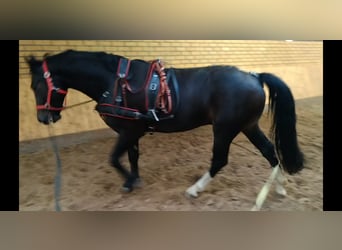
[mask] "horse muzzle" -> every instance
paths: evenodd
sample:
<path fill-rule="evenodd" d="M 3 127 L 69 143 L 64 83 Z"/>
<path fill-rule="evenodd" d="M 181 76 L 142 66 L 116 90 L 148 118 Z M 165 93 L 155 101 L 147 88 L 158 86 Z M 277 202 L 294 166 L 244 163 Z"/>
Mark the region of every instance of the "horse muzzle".
<path fill-rule="evenodd" d="M 54 123 L 61 119 L 61 116 L 59 112 L 46 110 L 38 110 L 37 114 L 37 118 L 39 122 L 44 124 L 47 125 L 51 123 L 52 122 Z"/>

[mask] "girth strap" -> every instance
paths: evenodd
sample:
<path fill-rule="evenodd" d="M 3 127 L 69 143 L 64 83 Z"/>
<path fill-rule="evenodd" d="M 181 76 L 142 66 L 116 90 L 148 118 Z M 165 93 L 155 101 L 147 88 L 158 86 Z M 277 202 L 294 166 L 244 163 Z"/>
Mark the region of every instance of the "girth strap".
<path fill-rule="evenodd" d="M 172 105 L 172 111 L 174 114 L 177 110 L 179 105 L 179 86 L 178 81 L 177 79 L 173 68 L 170 68 L 168 71 L 166 83 L 171 83 L 173 87 L 174 99 Z"/>
<path fill-rule="evenodd" d="M 154 72 L 152 75 L 149 85 L 147 89 L 148 107 L 148 112 L 150 112 L 153 116 L 156 121 L 160 121 L 159 120 L 155 112 L 156 106 L 157 98 L 160 88 L 160 81 L 158 75 Z"/>
<path fill-rule="evenodd" d="M 128 74 L 130 66 L 131 61 L 129 59 L 125 58 L 120 58 L 117 71 L 117 76 L 120 78 L 126 78 Z"/>

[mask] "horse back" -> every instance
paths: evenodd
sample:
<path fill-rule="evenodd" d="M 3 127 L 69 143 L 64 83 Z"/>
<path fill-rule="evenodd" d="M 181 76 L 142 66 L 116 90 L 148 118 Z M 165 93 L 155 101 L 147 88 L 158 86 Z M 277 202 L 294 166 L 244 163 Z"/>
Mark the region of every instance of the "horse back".
<path fill-rule="evenodd" d="M 265 94 L 258 78 L 246 72 L 242 71 L 235 67 L 227 66 L 212 66 L 208 67 L 183 69 L 174 69 L 179 83 L 180 103 L 174 119 L 166 122 L 173 123 L 171 127 L 162 123 L 159 126 L 162 131 L 172 127 L 182 130 L 188 130 L 202 125 L 211 124 L 215 121 L 220 120 L 250 121 L 254 120 L 260 116 L 263 110 L 265 103 Z"/>
<path fill-rule="evenodd" d="M 212 66 L 208 67 L 198 68 L 193 69 L 176 71 L 180 87 L 180 92 L 182 104 L 187 105 L 192 105 L 200 111 L 206 110 L 209 107 L 229 107 L 236 108 L 242 105 L 247 105 L 251 103 L 255 105 L 259 104 L 263 106 L 265 101 L 265 93 L 263 89 L 262 84 L 257 77 L 247 72 L 241 70 L 233 66 Z"/>

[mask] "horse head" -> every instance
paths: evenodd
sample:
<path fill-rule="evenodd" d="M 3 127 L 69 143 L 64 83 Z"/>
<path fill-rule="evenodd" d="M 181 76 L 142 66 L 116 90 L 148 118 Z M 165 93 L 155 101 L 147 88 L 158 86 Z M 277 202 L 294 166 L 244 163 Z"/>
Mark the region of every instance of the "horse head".
<path fill-rule="evenodd" d="M 31 76 L 31 89 L 33 90 L 36 102 L 37 112 L 37 117 L 38 121 L 42 123 L 47 125 L 51 122 L 57 122 L 61 117 L 60 113 L 63 108 L 64 100 L 67 91 L 61 88 L 60 84 L 56 78 L 53 79 L 51 73 L 48 68 L 46 60 L 37 60 L 34 56 L 30 56 L 25 58 L 26 63 L 29 65 Z"/>

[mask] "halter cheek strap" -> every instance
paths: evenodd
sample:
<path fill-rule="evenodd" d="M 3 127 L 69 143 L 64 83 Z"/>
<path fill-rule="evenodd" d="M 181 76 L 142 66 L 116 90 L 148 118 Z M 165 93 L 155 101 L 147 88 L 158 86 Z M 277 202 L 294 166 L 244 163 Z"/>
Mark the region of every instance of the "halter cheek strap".
<path fill-rule="evenodd" d="M 43 61 L 43 65 L 42 65 L 44 73 L 43 75 L 46 81 L 48 89 L 47 96 L 47 100 L 45 104 L 43 105 L 37 105 L 37 109 L 40 110 L 44 109 L 45 110 L 49 110 L 56 111 L 64 109 L 64 106 L 60 107 L 55 107 L 51 106 L 51 102 L 52 92 L 55 91 L 59 94 L 66 95 L 67 93 L 67 91 L 59 88 L 56 88 L 53 84 L 53 83 L 50 72 L 48 69 L 48 67 L 46 61 Z"/>

